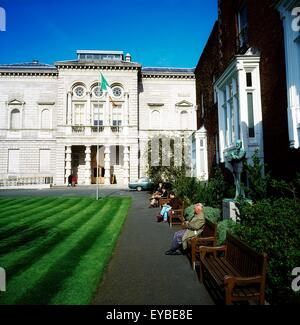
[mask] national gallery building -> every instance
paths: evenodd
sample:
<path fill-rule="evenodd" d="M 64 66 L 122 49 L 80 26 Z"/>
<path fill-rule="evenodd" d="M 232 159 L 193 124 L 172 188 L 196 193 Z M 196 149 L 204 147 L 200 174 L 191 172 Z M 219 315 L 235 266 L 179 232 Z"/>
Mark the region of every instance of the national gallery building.
<path fill-rule="evenodd" d="M 197 129 L 197 117 L 195 77 L 193 69 L 162 68 L 145 68 L 140 64 L 132 62 L 131 56 L 120 51 L 77 51 L 77 60 L 62 61 L 49 65 L 34 61 L 28 63 L 0 65 L 0 180 L 14 179 L 21 183 L 27 179 L 38 182 L 49 182 L 55 185 L 65 185 L 70 174 L 76 175 L 79 184 L 85 185 L 96 184 L 98 174 L 101 184 L 126 184 L 146 175 L 146 153 L 148 140 L 155 137 L 190 138 Z M 110 96 L 99 87 L 101 72 L 112 89 L 113 96 Z M 193 154 L 196 158 L 195 147 L 205 146 L 204 142 L 196 137 Z M 98 166 L 97 171 L 97 151 L 99 147 Z"/>

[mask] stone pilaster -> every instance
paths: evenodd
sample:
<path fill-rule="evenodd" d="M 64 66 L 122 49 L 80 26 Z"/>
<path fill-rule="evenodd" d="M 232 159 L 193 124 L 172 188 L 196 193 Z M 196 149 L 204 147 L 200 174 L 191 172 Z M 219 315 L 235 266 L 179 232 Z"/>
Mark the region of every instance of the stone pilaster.
<path fill-rule="evenodd" d="M 71 174 L 72 170 L 71 164 L 72 160 L 72 148 L 71 146 L 67 146 L 65 150 L 65 174 L 66 184 L 68 181 L 68 176 Z"/>
<path fill-rule="evenodd" d="M 129 181 L 129 160 L 130 162 L 129 153 L 130 152 L 129 149 L 131 147 L 125 146 L 124 149 L 124 156 L 123 160 L 124 162 L 123 171 L 124 171 L 123 175 L 123 179 L 124 185 L 128 185 Z"/>
<path fill-rule="evenodd" d="M 85 185 L 91 185 L 91 146 L 86 146 L 85 155 Z"/>
<path fill-rule="evenodd" d="M 110 146 L 105 146 L 104 156 L 104 160 L 105 176 L 105 185 L 110 185 Z"/>

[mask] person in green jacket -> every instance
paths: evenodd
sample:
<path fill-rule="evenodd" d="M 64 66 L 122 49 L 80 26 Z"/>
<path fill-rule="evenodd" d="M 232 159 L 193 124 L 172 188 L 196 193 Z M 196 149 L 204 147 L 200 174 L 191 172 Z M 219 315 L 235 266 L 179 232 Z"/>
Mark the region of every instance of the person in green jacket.
<path fill-rule="evenodd" d="M 204 212 L 203 210 L 203 206 L 200 202 L 195 205 L 194 212 L 194 217 L 190 220 L 192 221 L 185 221 L 182 225 L 184 229 L 177 232 L 174 235 L 171 246 L 171 249 L 164 253 L 167 255 L 182 255 L 182 254 L 179 250 L 181 244 L 184 251 L 187 247 L 187 240 L 196 236 L 198 236 L 202 233 L 205 222 Z"/>

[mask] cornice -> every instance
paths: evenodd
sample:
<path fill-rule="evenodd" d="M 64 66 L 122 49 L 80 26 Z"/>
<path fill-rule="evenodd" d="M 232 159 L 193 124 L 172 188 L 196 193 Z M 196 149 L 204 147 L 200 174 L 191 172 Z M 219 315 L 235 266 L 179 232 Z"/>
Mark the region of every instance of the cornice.
<path fill-rule="evenodd" d="M 148 73 L 142 72 L 142 78 L 145 79 L 189 79 L 194 80 L 196 79 L 194 74 L 168 74 L 160 73 L 162 74 L 156 73 Z"/>
<path fill-rule="evenodd" d="M 136 64 L 138 63 L 114 62 L 115 63 L 107 62 L 90 62 L 70 61 L 66 61 L 64 62 L 56 62 L 55 65 L 56 66 L 58 70 L 66 69 L 77 70 L 140 70 L 141 66 L 142 65 Z"/>
<path fill-rule="evenodd" d="M 8 70 L 1 70 L 0 68 L 0 76 L 13 76 L 17 77 L 24 76 L 29 77 L 33 76 L 48 77 L 57 77 L 58 75 L 58 71 L 50 71 L 52 72 L 46 71 L 26 71 Z"/>

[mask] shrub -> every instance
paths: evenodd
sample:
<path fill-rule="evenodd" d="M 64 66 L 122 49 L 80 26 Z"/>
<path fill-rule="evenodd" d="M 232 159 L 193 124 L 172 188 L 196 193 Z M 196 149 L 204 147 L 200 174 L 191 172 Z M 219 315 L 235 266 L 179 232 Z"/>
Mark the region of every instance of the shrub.
<path fill-rule="evenodd" d="M 234 221 L 230 219 L 226 219 L 218 223 L 217 234 L 217 245 L 219 246 L 224 245 L 226 240 L 227 232 L 230 232 L 231 234 L 235 234 L 237 230 L 238 226 Z"/>
<path fill-rule="evenodd" d="M 268 174 L 264 175 L 264 166 L 261 162 L 258 156 L 258 151 L 252 157 L 253 164 L 249 164 L 247 161 L 244 163 L 244 167 L 247 174 L 248 180 L 248 187 L 245 188 L 245 192 L 246 196 L 251 198 L 254 201 L 263 199 L 268 197 L 268 188 L 270 180 L 270 175 Z"/>
<path fill-rule="evenodd" d="M 218 223 L 221 219 L 221 211 L 217 208 L 208 207 L 204 207 L 204 214 L 206 218 L 215 223 Z"/>
<path fill-rule="evenodd" d="M 220 208 L 222 205 L 222 201 L 226 189 L 226 185 L 222 174 L 220 169 L 215 169 L 213 177 L 207 182 L 202 182 L 195 178 L 181 176 L 176 178 L 174 182 L 174 190 L 177 196 L 183 200 L 188 205 L 192 204 L 196 202 L 200 202 L 204 205 L 216 208 Z"/>
<path fill-rule="evenodd" d="M 300 267 L 300 253 L 299 249 L 300 245 L 300 202 L 293 199 L 280 198 L 282 199 L 272 200 L 268 199 L 260 201 L 253 205 L 245 205 L 240 208 L 241 216 L 241 224 L 236 230 L 239 237 L 259 252 L 264 252 L 268 254 L 267 291 L 266 289 L 267 298 L 271 304 L 279 304 L 300 302 L 300 295 L 293 292 L 291 288 L 292 278 L 292 270 L 297 267 Z"/>
<path fill-rule="evenodd" d="M 221 215 L 220 210 L 216 208 L 206 207 L 204 207 L 204 214 L 206 218 L 215 223 L 217 223 L 219 220 L 220 222 Z M 185 209 L 185 216 L 186 220 L 190 220 L 193 218 L 194 214 L 194 205 L 192 205 Z"/>

